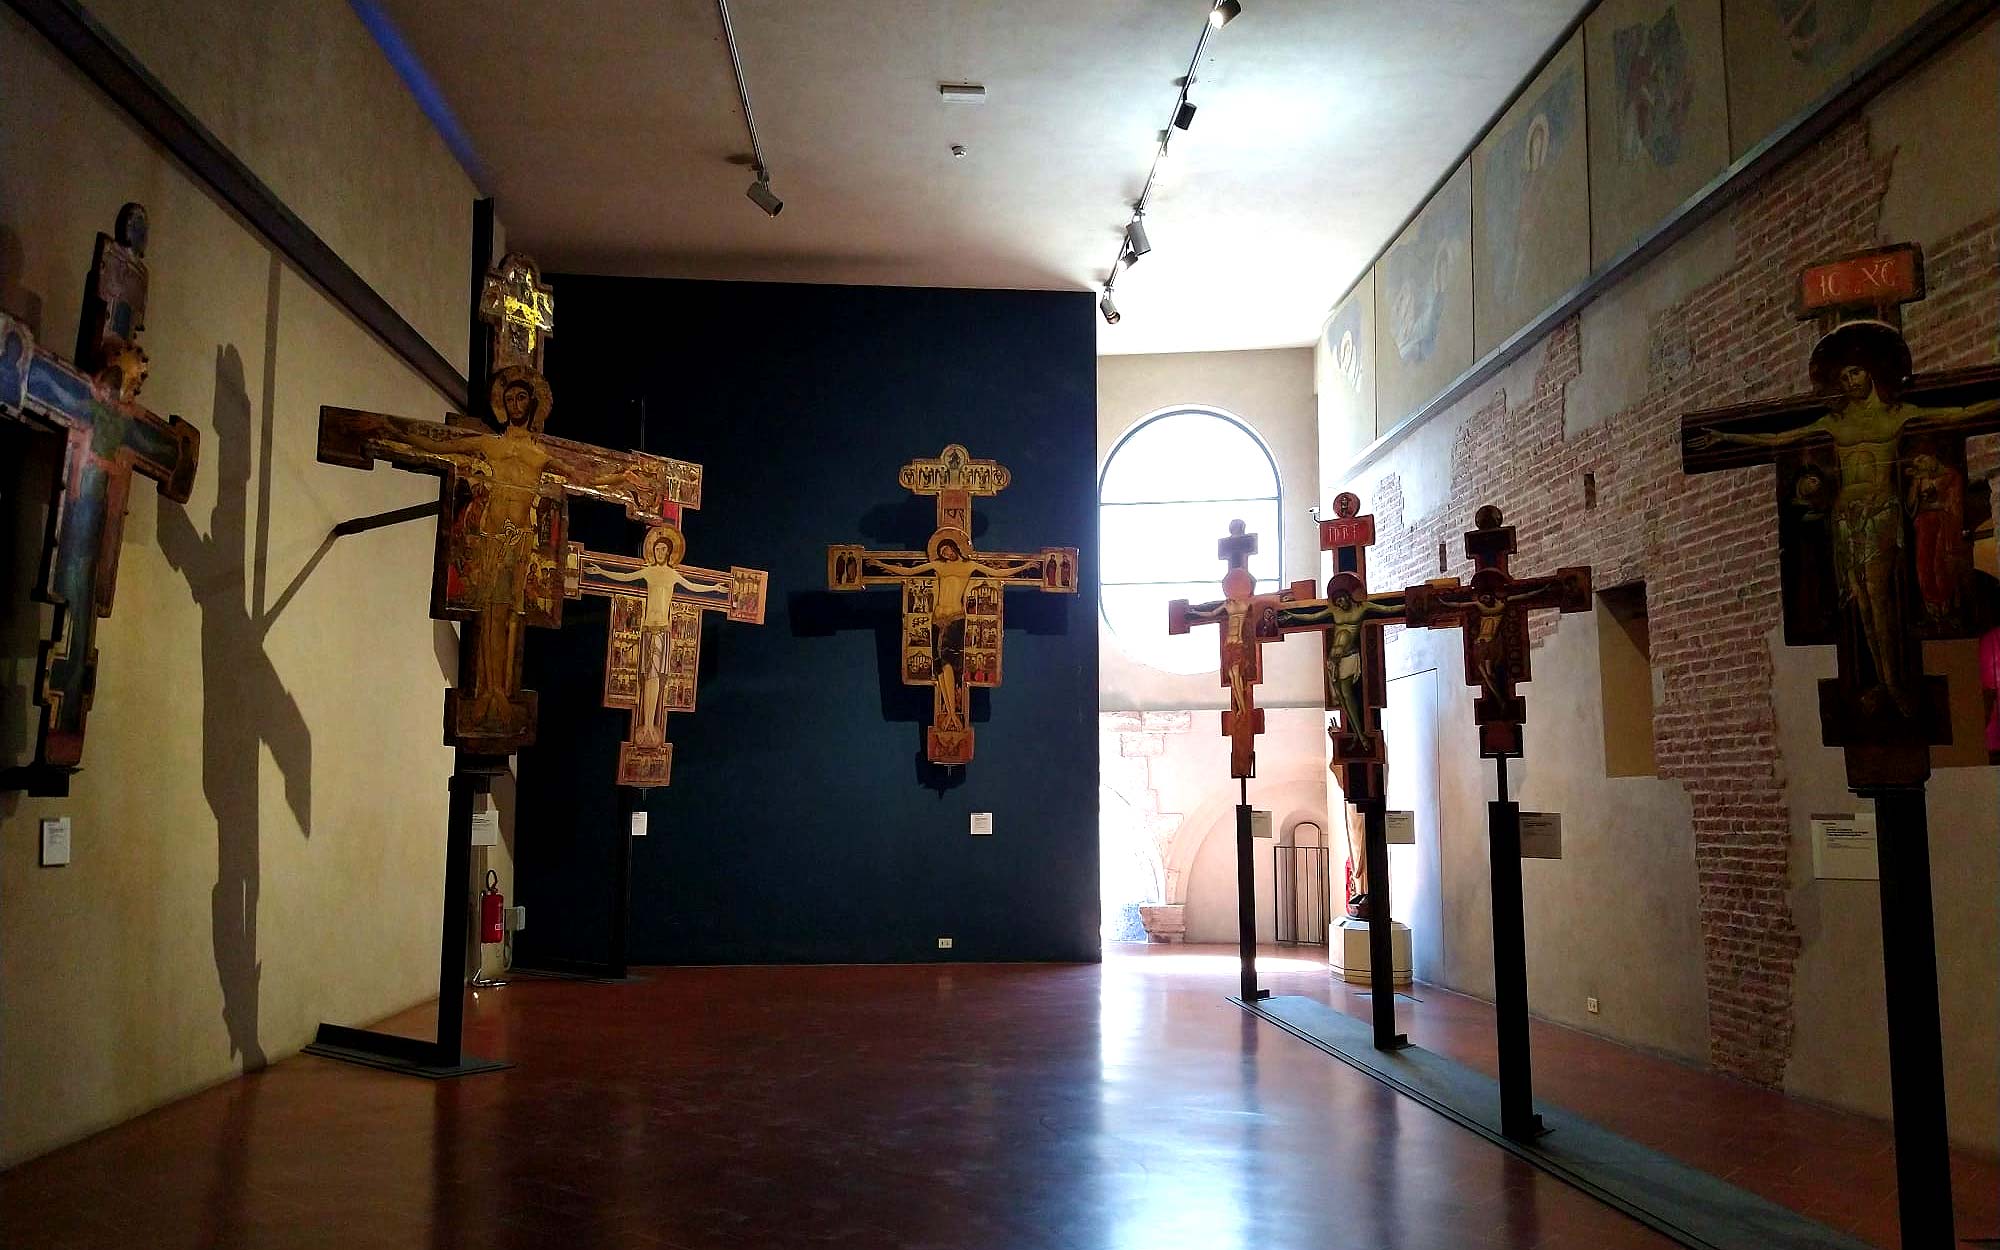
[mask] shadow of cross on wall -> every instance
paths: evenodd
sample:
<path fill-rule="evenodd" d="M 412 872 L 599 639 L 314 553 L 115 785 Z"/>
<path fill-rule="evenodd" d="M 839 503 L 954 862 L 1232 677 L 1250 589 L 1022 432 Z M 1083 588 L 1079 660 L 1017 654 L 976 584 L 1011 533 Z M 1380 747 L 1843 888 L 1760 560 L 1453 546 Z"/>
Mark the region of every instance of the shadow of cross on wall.
<path fill-rule="evenodd" d="M 216 494 L 206 535 L 198 533 L 183 507 L 165 504 L 159 509 L 158 540 L 170 564 L 183 575 L 201 613 L 202 687 L 202 790 L 217 824 L 217 878 L 211 901 L 212 945 L 232 1054 L 241 1054 L 246 1071 L 267 1063 L 259 1039 L 257 918 L 260 884 L 261 749 L 268 747 L 283 776 L 287 803 L 304 837 L 311 834 L 312 739 L 308 725 L 265 650 L 264 640 L 276 617 L 250 603 L 247 582 L 267 551 L 270 508 L 269 473 L 260 474 L 257 541 L 253 552 L 246 549 L 252 440 L 251 413 L 242 360 L 235 346 L 216 349 L 212 464 Z M 273 353 L 268 349 L 260 446 L 268 466 L 274 432 Z M 275 268 L 267 335 L 276 336 Z"/>

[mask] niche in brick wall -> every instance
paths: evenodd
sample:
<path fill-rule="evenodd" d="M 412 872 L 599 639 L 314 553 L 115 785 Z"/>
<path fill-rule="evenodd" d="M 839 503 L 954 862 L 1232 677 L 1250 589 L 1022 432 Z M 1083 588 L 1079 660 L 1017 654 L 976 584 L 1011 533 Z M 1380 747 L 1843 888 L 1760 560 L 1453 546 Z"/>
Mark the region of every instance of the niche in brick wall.
<path fill-rule="evenodd" d="M 1599 590 L 1595 604 L 1601 684 L 1605 765 L 1608 776 L 1652 776 L 1656 774 L 1653 731 L 1653 686 L 1650 659 L 1650 635 L 1645 582 L 1639 581 Z"/>

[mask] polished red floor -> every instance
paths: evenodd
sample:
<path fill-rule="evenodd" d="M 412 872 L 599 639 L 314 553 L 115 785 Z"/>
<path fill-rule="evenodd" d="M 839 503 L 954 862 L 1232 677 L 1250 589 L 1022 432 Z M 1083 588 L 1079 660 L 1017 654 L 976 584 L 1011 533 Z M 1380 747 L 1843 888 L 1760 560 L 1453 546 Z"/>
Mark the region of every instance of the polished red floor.
<path fill-rule="evenodd" d="M 1536 1021 L 1530 1026 L 1536 1096 L 1833 1227 L 1883 1247 L 1899 1247 L 1893 1141 L 1887 1123 L 1819 1106 L 1610 1043 L 1570 1029 Z M 1492 1008 L 1485 1002 L 1420 984 L 1410 998 L 1398 996 L 1398 1025 L 1414 1043 L 1491 1074 L 1496 1073 Z M 1953 1160 L 1956 1231 L 1961 1239 L 2000 1239 L 2000 1159 L 1959 1151 Z M 1368 996 L 1357 987 L 1330 980 L 1299 990 L 1366 1020 L 1372 1010 Z"/>
<path fill-rule="evenodd" d="M 9 1247 L 288 1248 L 785 1247 L 1203 1250 L 1384 1250 L 1617 1250 L 1670 1243 L 1231 1004 L 1235 964 L 1224 952 L 1117 953 L 1102 966 L 942 966 L 651 970 L 635 984 L 605 985 L 523 979 L 470 1005 L 469 1049 L 517 1062 L 506 1072 L 435 1084 L 309 1057 L 287 1060 L 0 1175 L 0 1243 Z M 1276 955 L 1266 984 L 1278 992 L 1336 993 L 1317 960 Z M 392 1022 L 406 1033 L 427 1029 L 428 1011 Z"/>

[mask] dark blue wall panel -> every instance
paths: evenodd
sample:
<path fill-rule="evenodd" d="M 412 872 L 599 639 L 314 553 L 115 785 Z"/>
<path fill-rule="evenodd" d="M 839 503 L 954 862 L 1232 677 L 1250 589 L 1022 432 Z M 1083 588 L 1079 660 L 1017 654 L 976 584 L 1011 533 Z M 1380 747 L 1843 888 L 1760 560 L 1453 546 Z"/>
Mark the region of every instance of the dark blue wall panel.
<path fill-rule="evenodd" d="M 686 518 L 690 563 L 769 569 L 771 606 L 763 627 L 707 619 L 697 713 L 670 717 L 674 783 L 646 797 L 651 836 L 632 842 L 630 959 L 635 963 L 1093 959 L 1098 956 L 1096 696 L 1095 322 L 1088 294 L 778 285 L 567 277 L 557 279 L 558 332 L 549 349 L 554 434 L 692 459 L 705 466 L 705 507 Z M 975 543 L 990 550 L 1073 544 L 1083 549 L 1078 596 L 1008 592 L 1003 686 L 975 693 L 976 760 L 966 769 L 937 770 L 921 759 L 930 692 L 896 680 L 897 592 L 826 593 L 824 548 L 833 541 L 919 549 L 933 526 L 933 504 L 898 487 L 897 469 L 954 441 L 1013 470 L 1010 488 L 975 504 Z M 611 940 L 612 878 L 623 835 L 612 778 L 626 714 L 599 706 L 605 608 L 573 602 L 562 631 L 536 631 L 528 643 L 528 682 L 541 696 L 540 744 L 523 755 L 516 839 L 519 896 L 530 910 L 523 957 L 593 962 Z M 573 535 L 594 546 L 635 553 L 640 529 L 612 509 L 578 506 Z M 994 813 L 995 836 L 968 836 L 973 811 Z"/>

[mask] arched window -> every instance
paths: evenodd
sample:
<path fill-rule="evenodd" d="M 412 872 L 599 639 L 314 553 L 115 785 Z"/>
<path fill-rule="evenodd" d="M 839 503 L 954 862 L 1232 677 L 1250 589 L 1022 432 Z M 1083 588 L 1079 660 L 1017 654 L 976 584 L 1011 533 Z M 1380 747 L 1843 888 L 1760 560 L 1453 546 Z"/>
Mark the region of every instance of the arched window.
<path fill-rule="evenodd" d="M 1224 567 L 1216 548 L 1234 518 L 1260 537 L 1259 553 L 1249 560 L 1259 593 L 1276 590 L 1280 582 L 1280 487 L 1275 463 L 1260 438 L 1241 420 L 1215 409 L 1187 407 L 1162 410 L 1134 425 L 1110 451 L 1100 478 L 1101 611 L 1120 647 L 1140 662 L 1174 673 L 1193 674 L 1216 669 L 1218 643 L 1211 628 L 1176 636 L 1167 634 L 1167 603 L 1178 598 L 1197 603 L 1218 600 Z"/>

